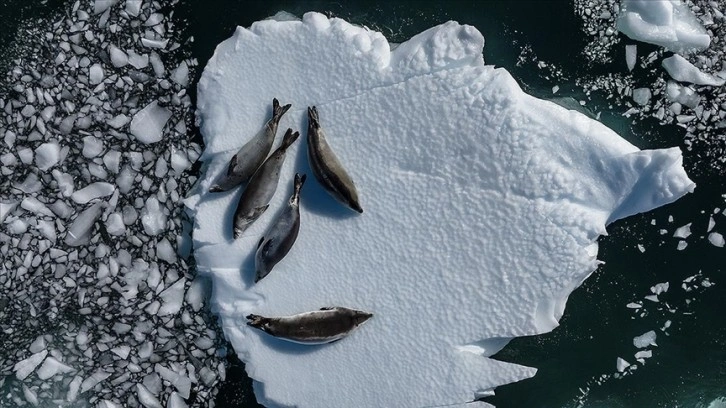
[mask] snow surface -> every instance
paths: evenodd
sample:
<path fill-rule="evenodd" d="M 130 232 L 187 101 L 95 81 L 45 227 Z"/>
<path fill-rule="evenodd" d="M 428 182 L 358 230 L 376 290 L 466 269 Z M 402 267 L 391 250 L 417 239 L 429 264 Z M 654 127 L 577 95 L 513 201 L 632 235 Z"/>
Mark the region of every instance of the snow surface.
<path fill-rule="evenodd" d="M 681 0 L 622 0 L 621 5 L 621 11 L 617 20 L 617 29 L 632 39 L 662 46 L 674 52 L 684 52 L 692 50 L 704 50 L 710 46 L 710 37 L 696 17 Z"/>
<path fill-rule="evenodd" d="M 382 34 L 310 12 L 300 21 L 259 21 L 220 44 L 203 72 L 198 91 L 198 116 L 205 141 L 205 172 L 195 193 L 185 202 L 195 214 L 194 245 L 199 270 L 213 278 L 211 304 L 220 317 L 225 333 L 254 380 L 257 400 L 271 406 L 400 407 L 463 403 L 491 392 L 496 386 L 530 377 L 537 370 L 489 359 L 513 337 L 547 332 L 557 326 L 569 294 L 597 267 L 597 239 L 609 222 L 672 202 L 695 188 L 683 170 L 678 148 L 642 152 L 603 125 L 583 115 L 525 94 L 507 71 L 483 64 L 483 38 L 475 28 L 449 22 L 421 33 L 393 50 Z M 328 141 L 356 183 L 366 213 L 358 216 L 331 199 L 314 179 L 302 190 L 300 235 L 291 251 L 264 280 L 254 286 L 254 246 L 289 196 L 294 172 L 310 173 L 303 140 L 289 149 L 278 190 L 267 212 L 238 240 L 232 240 L 231 219 L 240 191 L 210 194 L 206 191 L 232 155 L 269 117 L 269 101 L 274 97 L 294 106 L 281 120 L 279 133 L 290 127 L 306 132 L 306 106 L 317 105 Z M 372 312 L 375 317 L 345 339 L 325 346 L 303 346 L 275 339 L 246 326 L 246 314 L 287 315 L 326 306 L 345 306 Z"/>

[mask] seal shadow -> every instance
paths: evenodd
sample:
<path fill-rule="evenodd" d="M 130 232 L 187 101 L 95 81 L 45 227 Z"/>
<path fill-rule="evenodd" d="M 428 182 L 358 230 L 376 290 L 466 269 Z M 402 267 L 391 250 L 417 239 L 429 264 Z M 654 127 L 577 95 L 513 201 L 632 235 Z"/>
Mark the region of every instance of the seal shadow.
<path fill-rule="evenodd" d="M 264 343 L 269 347 L 279 352 L 289 354 L 307 354 L 315 352 L 332 345 L 334 342 L 315 345 L 311 345 L 301 344 L 282 339 L 272 336 L 257 329 L 253 330 L 258 331 L 263 343 Z"/>
<path fill-rule="evenodd" d="M 308 147 L 307 137 L 302 138 L 300 149 L 298 149 L 295 167 L 298 171 L 308 175 L 308 179 L 302 189 L 301 194 L 301 207 L 310 212 L 330 217 L 336 219 L 347 219 L 360 215 L 339 202 L 326 191 L 314 175 L 308 159 L 307 151 Z"/>
<path fill-rule="evenodd" d="M 241 268 L 241 277 L 247 288 L 252 288 L 255 284 L 254 280 L 256 272 L 255 260 L 257 249 L 256 244 L 254 248 L 247 256 L 242 263 Z"/>

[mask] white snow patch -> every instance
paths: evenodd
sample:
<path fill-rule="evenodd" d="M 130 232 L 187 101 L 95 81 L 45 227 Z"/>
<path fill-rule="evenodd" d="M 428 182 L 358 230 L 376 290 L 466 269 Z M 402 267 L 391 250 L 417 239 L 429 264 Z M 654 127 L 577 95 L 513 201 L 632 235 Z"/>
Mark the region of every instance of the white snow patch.
<path fill-rule="evenodd" d="M 421 406 L 470 401 L 475 392 L 532 376 L 533 369 L 487 358 L 509 338 L 546 332 L 557 326 L 569 294 L 597 267 L 597 239 L 609 222 L 672 202 L 695 187 L 682 168 L 681 152 L 677 149 L 641 151 L 603 125 L 583 115 L 525 94 L 505 70 L 483 65 L 483 38 L 475 28 L 450 22 L 426 31 L 392 49 L 380 33 L 310 12 L 300 21 L 259 21 L 218 46 L 199 83 L 198 115 L 205 144 L 206 172 L 199 183 L 199 192 L 185 201 L 195 212 L 195 255 L 200 272 L 213 278 L 211 306 L 220 316 L 225 333 L 256 383 L 257 397 L 262 404 L 298 406 Z M 330 144 L 356 183 L 365 213 L 356 216 L 331 199 L 312 177 L 303 191 L 301 232 L 294 247 L 272 273 L 255 286 L 246 262 L 277 210 L 287 201 L 294 172 L 309 172 L 305 150 L 306 106 L 317 105 Z M 278 136 L 288 127 L 302 130 L 302 140 L 289 148 L 280 186 L 267 211 L 238 241 L 231 238 L 231 212 L 237 195 L 205 193 L 235 151 L 267 121 L 272 97 L 294 106 L 282 119 Z M 322 347 L 306 347 L 277 340 L 244 324 L 246 314 L 285 315 L 336 305 L 371 311 L 375 317 L 344 340 Z"/>

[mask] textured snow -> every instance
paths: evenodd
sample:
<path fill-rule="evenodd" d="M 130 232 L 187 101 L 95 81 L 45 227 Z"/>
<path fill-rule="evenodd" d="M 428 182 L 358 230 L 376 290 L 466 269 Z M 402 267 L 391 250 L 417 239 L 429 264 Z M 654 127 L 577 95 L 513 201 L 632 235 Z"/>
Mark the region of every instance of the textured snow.
<path fill-rule="evenodd" d="M 683 52 L 691 50 L 704 50 L 710 46 L 710 38 L 704 27 L 700 23 L 696 17 L 681 0 L 622 0 L 621 5 L 621 10 L 617 20 L 617 29 L 632 39 L 662 46 L 674 52 Z"/>
<path fill-rule="evenodd" d="M 675 54 L 672 56 L 664 59 L 662 64 L 665 69 L 672 78 L 678 81 L 691 83 L 699 85 L 722 86 L 726 82 L 723 78 L 719 78 L 701 71 L 687 60 L 679 55 Z"/>
<path fill-rule="evenodd" d="M 142 143 L 147 144 L 159 142 L 162 137 L 162 131 L 166 123 L 172 115 L 171 111 L 164 107 L 159 106 L 158 102 L 154 101 L 135 114 L 130 123 L 130 131 L 133 136 Z"/>
<path fill-rule="evenodd" d="M 270 406 L 401 407 L 464 403 L 503 384 L 533 376 L 536 370 L 487 358 L 514 337 L 547 332 L 557 326 L 569 294 L 597 267 L 597 240 L 610 222 L 672 202 L 695 187 L 684 172 L 679 149 L 641 151 L 598 122 L 554 104 L 525 95 L 507 71 L 483 64 L 483 38 L 475 28 L 450 22 L 421 33 L 393 50 L 382 34 L 310 12 L 300 21 L 260 21 L 248 29 L 238 28 L 233 37 L 219 45 L 199 84 L 198 114 L 206 146 L 202 158 L 207 164 L 197 193 L 186 201 L 195 213 L 195 255 L 200 271 L 213 277 L 212 308 L 219 314 L 226 334 L 254 381 L 258 401 Z M 303 139 L 289 150 L 280 185 L 268 211 L 237 240 L 232 240 L 231 218 L 240 191 L 212 195 L 205 192 L 233 154 L 269 117 L 269 101 L 274 97 L 293 106 L 280 123 L 277 142 L 286 127 L 307 131 L 306 106 L 317 105 L 330 144 L 355 181 L 366 213 L 358 216 L 331 199 L 313 178 L 303 190 L 301 202 L 302 223 L 298 240 L 283 262 L 259 284 L 253 285 L 253 252 L 259 238 L 289 196 L 294 172 L 309 172 Z M 245 326 L 245 314 L 284 315 L 317 309 L 324 306 L 345 306 L 372 312 L 375 317 L 345 339 L 322 347 L 308 347 L 280 341 Z"/>

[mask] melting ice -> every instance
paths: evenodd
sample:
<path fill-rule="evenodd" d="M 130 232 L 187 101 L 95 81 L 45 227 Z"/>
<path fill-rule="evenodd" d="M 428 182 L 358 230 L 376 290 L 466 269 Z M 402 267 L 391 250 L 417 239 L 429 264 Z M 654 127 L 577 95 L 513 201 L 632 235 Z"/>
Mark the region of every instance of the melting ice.
<path fill-rule="evenodd" d="M 610 222 L 672 202 L 695 188 L 683 170 L 679 149 L 641 151 L 603 125 L 583 115 L 525 94 L 507 71 L 485 65 L 482 56 L 484 38 L 475 28 L 450 21 L 417 35 L 393 50 L 383 34 L 310 12 L 300 21 L 259 21 L 220 44 L 205 69 L 199 85 L 198 113 L 205 144 L 206 170 L 196 193 L 186 203 L 195 214 L 194 241 L 198 267 L 214 279 L 212 301 L 226 334 L 254 380 L 258 400 L 268 405 L 358 407 L 389 406 L 424 406 L 463 403 L 493 392 L 494 387 L 533 376 L 535 369 L 489 359 L 513 337 L 547 332 L 557 326 L 569 294 L 597 267 L 597 240 Z M 313 178 L 302 194 L 300 235 L 290 254 L 261 283 L 254 285 L 253 248 L 289 195 L 294 172 L 310 172 L 303 142 L 290 149 L 278 190 L 268 211 L 238 240 L 232 240 L 231 219 L 240 191 L 209 195 L 206 191 L 232 155 L 268 119 L 272 97 L 294 106 L 281 121 L 277 142 L 287 127 L 306 132 L 306 106 L 317 105 L 330 144 L 355 180 L 366 213 L 357 216 L 329 198 Z M 244 326 L 248 313 L 276 316 L 314 310 L 326 306 L 344 306 L 375 313 L 367 324 L 342 341 L 319 347 L 290 344 Z"/>

